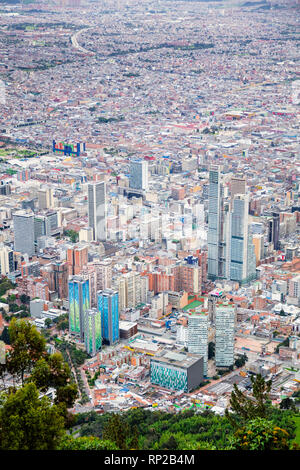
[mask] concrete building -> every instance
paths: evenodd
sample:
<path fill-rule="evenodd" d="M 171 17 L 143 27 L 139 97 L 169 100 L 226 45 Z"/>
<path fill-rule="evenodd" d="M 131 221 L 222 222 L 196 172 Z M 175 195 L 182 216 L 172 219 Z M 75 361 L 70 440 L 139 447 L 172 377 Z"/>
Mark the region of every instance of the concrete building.
<path fill-rule="evenodd" d="M 13 250 L 7 246 L 2 243 L 0 245 L 0 275 L 4 275 L 5 276 L 14 271 L 15 270 L 14 255 Z"/>
<path fill-rule="evenodd" d="M 204 376 L 207 376 L 208 354 L 208 326 L 209 322 L 208 313 L 193 313 L 188 316 L 188 352 L 192 354 L 199 355 L 203 358 L 203 370 Z"/>
<path fill-rule="evenodd" d="M 136 308 L 139 304 L 147 303 L 148 283 L 148 279 L 146 276 L 142 276 L 138 273 L 134 271 L 123 274 L 118 280 L 119 306 L 120 312 L 127 308 Z"/>
<path fill-rule="evenodd" d="M 88 184 L 88 217 L 89 225 L 93 230 L 93 237 L 94 241 L 105 241 L 107 237 L 106 218 L 106 184 L 103 180 L 99 182 L 91 183 Z"/>
<path fill-rule="evenodd" d="M 233 305 L 224 303 L 222 304 L 216 305 L 215 334 L 215 359 L 216 367 L 231 367 L 234 363 L 234 350 L 235 328 L 235 311 Z"/>
<path fill-rule="evenodd" d="M 203 358 L 195 355 L 174 352 L 172 351 L 165 350 L 157 354 L 150 361 L 150 377 L 151 383 L 171 390 L 178 391 L 189 392 L 198 387 L 203 380 Z"/>
<path fill-rule="evenodd" d="M 26 254 L 30 257 L 35 253 L 34 234 L 34 217 L 33 213 L 28 213 L 24 211 L 18 211 L 13 215 L 14 233 L 14 251 L 19 252 Z M 23 235 L 26 234 L 26 236 Z"/>
<path fill-rule="evenodd" d="M 38 191 L 38 205 L 39 209 L 48 209 L 54 207 L 53 189 L 49 187 L 45 187 L 47 188 L 43 188 Z"/>
<path fill-rule="evenodd" d="M 129 184 L 130 188 L 134 189 L 143 190 L 147 190 L 148 188 L 148 162 L 144 160 L 140 160 L 142 161 L 132 161 L 130 164 L 130 179 Z"/>
<path fill-rule="evenodd" d="M 88 246 L 84 244 L 84 245 L 69 246 L 67 250 L 67 261 L 69 268 L 69 274 L 71 275 L 75 275 L 80 274 L 82 270 L 88 263 Z"/>

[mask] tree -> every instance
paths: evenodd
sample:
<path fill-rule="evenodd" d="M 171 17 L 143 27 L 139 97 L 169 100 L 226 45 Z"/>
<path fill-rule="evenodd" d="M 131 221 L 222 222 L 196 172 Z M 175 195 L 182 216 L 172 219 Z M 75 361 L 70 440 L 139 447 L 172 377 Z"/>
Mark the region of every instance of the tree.
<path fill-rule="evenodd" d="M 96 437 L 88 436 L 90 437 L 84 437 L 74 438 L 70 436 L 66 436 L 61 442 L 58 447 L 58 450 L 118 450 L 118 447 L 112 442 L 108 440 L 102 440 Z"/>
<path fill-rule="evenodd" d="M 10 373 L 21 378 L 22 386 L 24 383 L 24 378 L 25 372 L 30 371 L 35 363 L 46 354 L 45 347 L 45 340 L 36 328 L 36 327 L 25 320 L 20 320 L 12 319 L 9 326 L 9 335 L 12 348 L 8 356 L 7 363 L 7 368 Z"/>
<path fill-rule="evenodd" d="M 48 317 L 45 321 L 45 326 L 48 328 L 50 328 L 52 324 L 52 320 L 49 318 Z"/>
<path fill-rule="evenodd" d="M 280 404 L 280 409 L 291 409 L 295 411 L 296 411 L 296 407 L 295 403 L 293 399 L 289 397 L 287 397 L 282 400 Z"/>
<path fill-rule="evenodd" d="M 248 359 L 247 355 L 245 354 L 242 355 L 238 358 L 235 360 L 235 366 L 238 368 L 243 367 Z"/>
<path fill-rule="evenodd" d="M 5 344 L 10 345 L 10 340 L 9 335 L 8 328 L 9 327 L 5 326 L 0 337 L 0 341 L 1 339 Z"/>
<path fill-rule="evenodd" d="M 54 450 L 57 446 L 64 434 L 64 420 L 60 413 L 59 408 L 55 405 L 51 405 L 50 401 L 47 397 L 39 398 L 39 393 L 36 387 L 33 383 L 29 383 L 15 392 L 6 394 L 4 403 L 0 408 L 0 450 Z"/>
<path fill-rule="evenodd" d="M 103 430 L 103 439 L 108 440 L 114 442 L 119 449 L 124 450 L 128 449 L 126 440 L 130 434 L 130 429 L 127 422 L 126 422 L 117 414 L 113 413 L 107 424 L 105 426 Z"/>
<path fill-rule="evenodd" d="M 62 354 L 57 352 L 51 355 L 48 355 L 38 360 L 35 365 L 30 376 L 27 380 L 34 383 L 40 390 L 44 392 L 50 388 L 55 388 L 56 392 L 56 396 L 55 403 L 60 404 L 58 403 L 64 404 L 66 408 L 70 408 L 74 403 L 78 395 L 77 386 L 70 383 L 71 376 L 71 372 L 70 368 L 66 362 L 64 362 Z"/>
<path fill-rule="evenodd" d="M 20 299 L 23 305 L 24 304 L 29 304 L 30 298 L 30 297 L 24 294 L 23 293 L 20 297 Z"/>
<path fill-rule="evenodd" d="M 65 231 L 65 235 L 69 236 L 70 239 L 72 243 L 76 243 L 78 241 L 79 237 L 79 235 L 77 231 L 70 229 Z"/>
<path fill-rule="evenodd" d="M 251 375 L 252 389 L 252 397 L 250 398 L 244 394 L 241 390 L 240 391 L 235 383 L 234 385 L 234 389 L 231 394 L 230 402 L 230 406 L 237 419 L 235 419 L 229 412 L 226 408 L 225 414 L 230 423 L 236 428 L 240 427 L 240 422 L 244 423 L 257 417 L 266 418 L 267 416 L 267 410 L 270 388 L 271 390 L 271 381 L 265 382 L 264 378 L 259 373 L 255 378 Z"/>
<path fill-rule="evenodd" d="M 276 450 L 289 450 L 289 435 L 287 431 L 277 426 L 271 421 L 258 417 L 259 418 L 252 419 L 242 427 L 236 431 L 232 440 L 232 446 L 234 450 L 255 450 L 259 451 Z"/>

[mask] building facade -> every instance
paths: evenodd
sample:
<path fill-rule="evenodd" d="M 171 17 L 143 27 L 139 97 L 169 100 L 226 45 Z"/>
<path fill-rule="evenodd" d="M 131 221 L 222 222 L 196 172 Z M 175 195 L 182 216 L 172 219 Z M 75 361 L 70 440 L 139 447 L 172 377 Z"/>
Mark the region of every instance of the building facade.
<path fill-rule="evenodd" d="M 225 304 L 216 305 L 215 322 L 215 359 L 216 367 L 231 367 L 234 363 L 234 351 L 235 329 L 235 310 L 233 305 L 224 303 Z"/>
<path fill-rule="evenodd" d="M 119 339 L 119 315 L 118 296 L 118 292 L 110 289 L 107 289 L 102 291 L 98 291 L 98 309 L 101 313 L 102 337 L 103 341 L 107 344 L 111 345 L 116 343 Z"/>
<path fill-rule="evenodd" d="M 188 318 L 188 352 L 192 354 L 199 355 L 203 357 L 203 370 L 204 376 L 207 376 L 208 356 L 208 325 L 209 321 L 207 313 L 192 313 Z"/>
<path fill-rule="evenodd" d="M 90 300 L 89 289 L 89 282 L 81 277 L 77 276 L 73 276 L 69 278 L 68 288 L 69 286 L 69 332 L 74 335 L 80 338 L 82 342 L 84 338 L 84 314 L 90 307 L 89 298 Z"/>
<path fill-rule="evenodd" d="M 94 241 L 105 241 L 107 237 L 106 220 L 106 185 L 104 181 L 100 181 L 102 182 L 97 182 L 88 184 L 88 219 L 89 227 L 93 228 L 93 233 Z"/>
<path fill-rule="evenodd" d="M 90 356 L 95 356 L 97 352 L 101 349 L 102 344 L 101 323 L 101 313 L 97 309 L 93 308 L 94 309 L 89 309 L 85 311 L 84 316 L 84 339 L 86 351 Z"/>

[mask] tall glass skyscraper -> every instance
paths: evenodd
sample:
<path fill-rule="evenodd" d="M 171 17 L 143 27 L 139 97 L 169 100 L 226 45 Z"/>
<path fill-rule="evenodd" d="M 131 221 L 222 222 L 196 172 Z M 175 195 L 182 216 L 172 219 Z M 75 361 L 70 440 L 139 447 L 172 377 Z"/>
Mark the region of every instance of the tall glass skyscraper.
<path fill-rule="evenodd" d="M 103 342 L 111 345 L 115 343 L 119 340 L 119 317 L 118 296 L 118 292 L 111 289 L 105 289 L 107 290 L 98 291 L 98 309 L 101 313 L 102 337 Z"/>
<path fill-rule="evenodd" d="M 208 215 L 208 278 L 212 280 L 219 278 L 225 278 L 226 274 L 225 264 L 225 251 L 224 228 L 224 190 L 222 182 L 222 177 L 219 166 L 212 165 L 209 172 L 209 192 Z"/>
<path fill-rule="evenodd" d="M 224 182 L 225 176 L 221 174 L 219 166 L 212 165 L 209 174 L 209 196 L 208 219 L 208 278 L 212 280 L 221 279 L 225 279 L 237 281 L 241 283 L 247 283 L 256 278 L 256 260 L 254 247 L 249 228 L 249 194 L 245 194 L 245 188 L 244 179 L 231 178 L 239 184 L 233 185 L 233 193 L 225 201 L 224 192 Z M 234 192 L 239 190 L 243 191 L 243 194 L 238 194 Z"/>
<path fill-rule="evenodd" d="M 70 276 L 68 285 L 69 289 L 69 333 L 79 337 L 82 342 L 84 339 L 84 313 L 90 308 L 89 281 L 84 279 L 79 276 Z"/>
<path fill-rule="evenodd" d="M 88 184 L 88 221 L 89 225 L 93 230 L 93 236 L 95 241 L 106 241 L 106 185 L 104 181 L 93 183 Z"/>
<path fill-rule="evenodd" d="M 148 188 L 148 162 L 144 160 L 135 160 L 137 161 L 132 161 L 130 164 L 130 180 L 129 182 L 130 188 L 142 190 L 147 190 Z"/>
<path fill-rule="evenodd" d="M 13 215 L 14 233 L 14 251 L 28 254 L 28 256 L 32 256 L 35 252 L 34 237 L 34 214 L 23 211 L 18 211 Z"/>
<path fill-rule="evenodd" d="M 84 316 L 84 336 L 85 346 L 86 350 L 89 355 L 94 356 L 101 348 L 102 344 L 101 321 L 101 313 L 97 309 L 93 308 L 94 309 L 89 309 L 85 311 Z"/>
<path fill-rule="evenodd" d="M 236 194 L 233 198 L 230 216 L 230 232 L 228 233 L 229 257 L 228 261 L 229 265 L 229 272 L 230 280 L 234 280 L 242 283 L 246 283 L 256 278 L 256 262 L 255 251 L 250 232 L 248 219 L 249 207 L 249 194 Z"/>

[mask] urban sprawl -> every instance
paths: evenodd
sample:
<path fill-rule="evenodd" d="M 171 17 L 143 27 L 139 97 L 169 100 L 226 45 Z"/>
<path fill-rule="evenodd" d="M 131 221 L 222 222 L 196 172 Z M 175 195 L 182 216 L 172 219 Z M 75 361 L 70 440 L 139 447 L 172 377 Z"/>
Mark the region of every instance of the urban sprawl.
<path fill-rule="evenodd" d="M 136 407 L 173 411 L 199 407 L 224 415 L 235 383 L 247 395 L 251 390 L 251 375 L 261 374 L 265 379 L 272 379 L 271 400 L 276 405 L 300 388 L 300 165 L 299 122 L 300 112 L 299 31 L 299 2 L 198 2 L 162 0 L 83 2 L 74 0 L 33 4 L 0 5 L 0 272 L 0 335 L 13 317 L 27 318 L 47 337 L 49 351 L 80 351 L 84 357 L 76 377 L 80 393 L 72 411 L 116 412 Z M 10 346 L 0 341 L 1 352 L 9 351 Z M 13 384 L 9 373 L 4 380 L 6 386 Z"/>

